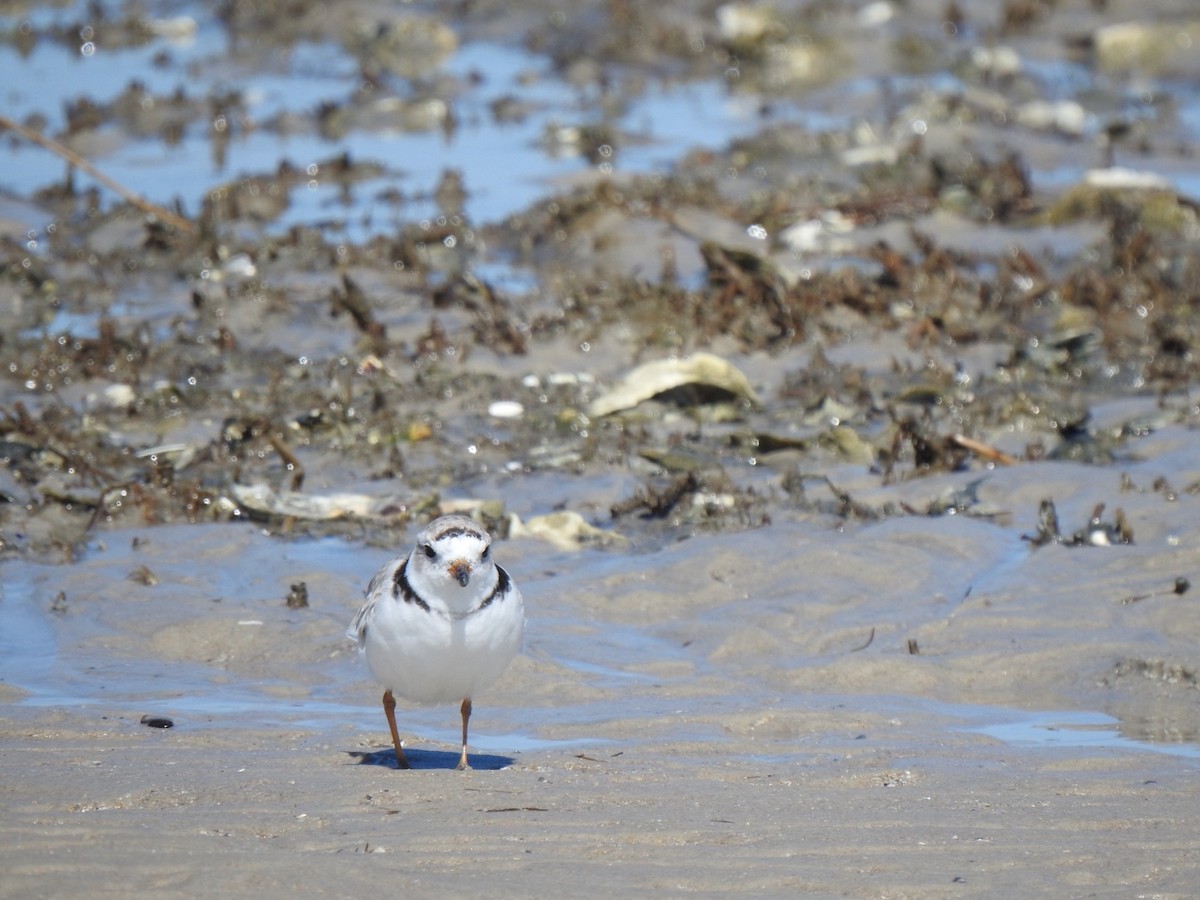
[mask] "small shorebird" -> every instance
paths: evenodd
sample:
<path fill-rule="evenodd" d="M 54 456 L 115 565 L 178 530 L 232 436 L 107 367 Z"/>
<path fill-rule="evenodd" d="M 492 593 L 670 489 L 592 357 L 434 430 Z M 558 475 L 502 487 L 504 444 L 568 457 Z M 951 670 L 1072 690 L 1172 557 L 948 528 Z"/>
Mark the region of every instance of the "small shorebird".
<path fill-rule="evenodd" d="M 409 768 L 395 720 L 396 695 L 421 704 L 461 702 L 462 752 L 457 769 L 468 769 L 467 742 L 473 695 L 496 680 L 523 644 L 524 614 L 522 595 L 505 570 L 492 561 L 490 535 L 475 522 L 463 516 L 452 515 L 438 518 L 419 533 L 416 545 L 409 555 L 389 561 L 369 582 L 364 603 L 346 634 L 357 641 L 375 678 L 385 687 L 382 700 L 399 768 Z"/>

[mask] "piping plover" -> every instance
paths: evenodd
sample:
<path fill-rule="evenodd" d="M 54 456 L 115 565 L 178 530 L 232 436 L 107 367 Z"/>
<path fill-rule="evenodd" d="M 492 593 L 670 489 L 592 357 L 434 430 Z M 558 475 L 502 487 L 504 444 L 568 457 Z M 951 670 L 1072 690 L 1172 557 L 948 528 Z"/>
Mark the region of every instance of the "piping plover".
<path fill-rule="evenodd" d="M 499 676 L 521 647 L 524 628 L 523 596 L 503 568 L 493 563 L 490 535 L 475 522 L 461 515 L 439 517 L 420 532 L 411 554 L 389 562 L 369 582 L 364 603 L 346 634 L 357 641 L 375 678 L 385 687 L 382 701 L 400 768 L 410 768 L 396 727 L 394 694 L 425 705 L 461 701 L 462 752 L 457 769 L 468 769 L 467 736 L 473 696 Z"/>

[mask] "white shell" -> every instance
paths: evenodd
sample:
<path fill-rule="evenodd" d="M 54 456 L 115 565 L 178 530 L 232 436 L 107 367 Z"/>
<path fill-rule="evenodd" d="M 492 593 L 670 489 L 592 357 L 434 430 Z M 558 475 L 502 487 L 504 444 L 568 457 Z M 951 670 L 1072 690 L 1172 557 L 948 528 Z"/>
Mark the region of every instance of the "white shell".
<path fill-rule="evenodd" d="M 509 400 L 500 400 L 490 404 L 488 408 L 488 414 L 494 418 L 507 419 L 513 419 L 521 417 L 525 413 L 525 408 L 520 402 Z"/>
<path fill-rule="evenodd" d="M 712 354 L 700 352 L 681 360 L 673 359 L 656 361 L 639 366 L 630 372 L 608 392 L 590 403 L 589 414 L 593 416 L 603 416 L 632 407 L 661 393 L 680 387 L 693 384 L 719 388 L 756 405 L 760 402 L 746 376 L 729 362 Z"/>
<path fill-rule="evenodd" d="M 626 542 L 627 538 L 615 532 L 602 530 L 587 523 L 579 513 L 566 510 L 532 517 L 523 523 L 515 514 L 509 517 L 509 538 L 528 537 L 541 539 L 564 551 L 575 551 L 587 546 L 604 546 Z"/>

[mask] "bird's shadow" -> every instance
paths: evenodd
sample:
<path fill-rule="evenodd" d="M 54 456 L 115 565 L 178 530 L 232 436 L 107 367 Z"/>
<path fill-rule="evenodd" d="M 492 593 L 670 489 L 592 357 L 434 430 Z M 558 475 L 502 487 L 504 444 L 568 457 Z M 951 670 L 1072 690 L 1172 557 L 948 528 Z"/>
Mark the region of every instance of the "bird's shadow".
<path fill-rule="evenodd" d="M 455 769 L 459 761 L 460 753 L 455 751 L 416 749 L 405 747 L 405 755 L 412 769 Z M 356 759 L 358 765 L 369 765 L 397 769 L 395 751 L 391 747 L 374 751 L 347 751 L 348 755 Z M 515 760 L 511 757 L 486 753 L 470 752 L 469 757 L 470 768 L 476 770 L 498 770 L 511 766 Z"/>

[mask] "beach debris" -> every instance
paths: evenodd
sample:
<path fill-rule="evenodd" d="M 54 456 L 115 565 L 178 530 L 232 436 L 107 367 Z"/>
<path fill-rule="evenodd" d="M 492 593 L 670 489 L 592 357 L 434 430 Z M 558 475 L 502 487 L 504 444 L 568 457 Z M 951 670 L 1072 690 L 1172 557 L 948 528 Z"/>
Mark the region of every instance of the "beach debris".
<path fill-rule="evenodd" d="M 803 437 L 765 432 L 757 432 L 752 434 L 734 435 L 730 441 L 736 446 L 742 446 L 758 454 L 770 454 L 782 451 L 791 451 L 804 452 L 810 449 L 813 443 L 813 437 Z"/>
<path fill-rule="evenodd" d="M 1061 534 L 1056 508 L 1052 499 L 1047 498 L 1042 501 L 1039 507 L 1037 532 L 1033 535 L 1022 535 L 1022 539 L 1037 547 L 1052 543 L 1062 544 L 1066 546 L 1108 546 L 1133 543 L 1133 530 L 1121 509 L 1115 509 L 1111 523 L 1103 520 L 1105 504 L 1101 503 L 1095 507 L 1086 526 L 1067 536 Z"/>
<path fill-rule="evenodd" d="M 720 461 L 717 457 L 684 447 L 673 447 L 663 450 L 648 448 L 640 450 L 638 455 L 672 473 L 700 471 L 706 469 L 719 467 Z"/>
<path fill-rule="evenodd" d="M 331 315 L 335 317 L 346 312 L 360 332 L 372 338 L 383 340 L 386 336 L 386 327 L 377 320 L 369 297 L 356 280 L 342 272 L 342 285 L 340 289 L 335 287 L 331 293 Z M 359 368 L 375 370 L 384 368 L 378 357 L 373 354 L 368 354 L 370 361 L 361 363 Z"/>
<path fill-rule="evenodd" d="M 1106 522 L 1101 519 L 1106 505 L 1102 503 L 1096 506 L 1086 527 L 1072 536 L 1072 543 L 1077 545 L 1084 544 L 1095 546 L 1110 546 L 1116 544 L 1133 544 L 1133 532 L 1122 510 L 1118 508 L 1114 512 L 1113 522 Z"/>
<path fill-rule="evenodd" d="M 1016 107 L 1016 119 L 1022 125 L 1036 130 L 1057 132 L 1075 137 L 1082 136 L 1088 124 L 1088 114 L 1084 106 L 1073 100 L 1050 101 L 1044 100 L 1036 100 L 1027 102 Z"/>
<path fill-rule="evenodd" d="M 877 454 L 876 449 L 872 444 L 862 438 L 857 431 L 848 426 L 837 426 L 822 434 L 819 439 L 821 444 L 835 450 L 837 454 L 849 462 L 869 467 L 875 463 Z"/>
<path fill-rule="evenodd" d="M 931 427 L 931 420 L 926 414 L 918 417 L 908 416 L 896 419 L 892 425 L 890 442 L 880 450 L 880 459 L 885 480 L 889 482 L 894 478 L 897 465 L 911 453 L 911 461 L 917 472 L 944 471 L 956 471 L 966 454 L 960 447 L 934 431 Z"/>
<path fill-rule="evenodd" d="M 1126 657 L 1118 661 L 1113 667 L 1113 678 L 1119 678 L 1130 676 L 1137 676 L 1169 684 L 1185 685 L 1194 687 L 1200 684 L 1200 673 L 1195 666 L 1169 662 L 1163 659 L 1146 659 Z"/>
<path fill-rule="evenodd" d="M 307 582 L 301 581 L 291 584 L 285 600 L 286 606 L 290 609 L 309 608 L 308 593 Z"/>
<path fill-rule="evenodd" d="M 1171 22 L 1146 22 L 1132 21 L 1107 25 L 1096 30 L 1091 36 L 1092 50 L 1099 68 L 1107 72 L 1138 72 L 1145 75 L 1159 75 L 1187 70 L 1190 54 L 1188 49 L 1200 40 L 1200 20 L 1184 20 Z"/>
<path fill-rule="evenodd" d="M 979 489 L 986 482 L 987 478 L 981 477 L 970 481 L 963 486 L 952 486 L 936 494 L 922 507 L 900 502 L 900 508 L 908 514 L 928 516 L 932 517 L 961 514 L 979 518 L 996 518 L 1006 515 L 1006 509 L 996 504 L 982 500 L 979 495 Z"/>
<path fill-rule="evenodd" d="M 524 405 L 517 401 L 509 400 L 499 400 L 491 403 L 488 408 L 488 413 L 490 417 L 501 419 L 516 419 L 522 417 L 525 411 Z"/>
<path fill-rule="evenodd" d="M 405 439 L 410 443 L 417 443 L 428 439 L 433 436 L 433 428 L 430 423 L 422 420 L 414 420 L 409 422 L 405 431 Z"/>
<path fill-rule="evenodd" d="M 159 579 L 147 566 L 141 565 L 129 573 L 127 577 L 130 581 L 146 586 L 154 586 L 159 584 Z"/>
<path fill-rule="evenodd" d="M 1038 547 L 1048 544 L 1060 542 L 1062 538 L 1055 505 L 1051 499 L 1047 498 L 1042 500 L 1039 506 L 1037 532 L 1033 535 L 1022 535 L 1022 539 L 1030 542 L 1033 546 Z"/>
<path fill-rule="evenodd" d="M 505 510 L 503 501 L 478 498 L 446 498 L 433 503 L 429 512 L 431 516 L 462 515 L 474 519 L 493 530 L 497 523 L 505 522 Z"/>
<path fill-rule="evenodd" d="M 822 211 L 819 217 L 800 220 L 779 231 L 779 240 L 781 244 L 796 253 L 848 252 L 855 246 L 848 238 L 854 231 L 856 226 L 853 220 L 836 210 Z M 862 148 L 854 148 L 858 152 L 852 156 L 851 151 L 843 151 L 843 161 L 850 165 L 863 156 Z"/>
<path fill-rule="evenodd" d="M 1172 237 L 1188 235 L 1194 231 L 1198 217 L 1194 204 L 1176 194 L 1169 183 L 1164 183 L 1160 175 L 1121 168 L 1088 171 L 1082 182 L 1067 190 L 1045 209 L 1040 217 L 1043 222 L 1057 226 L 1079 221 L 1119 215 L 1122 221 L 1131 221 L 1148 233 L 1141 240 L 1145 241 L 1157 235 Z"/>
<path fill-rule="evenodd" d="M 702 489 L 701 480 L 695 471 L 679 476 L 662 489 L 650 488 L 637 490 L 631 498 L 618 502 L 611 507 L 610 513 L 615 518 L 636 513 L 642 518 L 663 518 L 669 515 L 684 497 L 697 495 Z"/>
<path fill-rule="evenodd" d="M 198 24 L 192 16 L 182 15 L 178 16 L 157 19 L 147 18 L 140 23 L 152 34 L 183 45 L 190 43 L 194 38 L 198 29 Z"/>
<path fill-rule="evenodd" d="M 612 505 L 610 512 L 613 518 L 634 515 L 643 520 L 668 519 L 677 525 L 686 522 L 709 526 L 735 520 L 746 525 L 763 523 L 769 519 L 761 512 L 762 500 L 754 491 L 737 487 L 724 472 L 717 470 L 704 471 L 694 470 L 677 476 L 665 483 L 649 484 L 635 490 L 634 495 Z"/>
<path fill-rule="evenodd" d="M 272 422 L 261 418 L 245 419 L 230 417 L 223 421 L 220 438 L 226 449 L 232 452 L 241 446 L 260 439 L 265 439 L 279 457 L 286 471 L 290 473 L 289 486 L 291 491 L 299 491 L 303 484 L 305 474 L 303 465 L 284 440 L 282 432 Z M 293 430 L 298 430 L 305 427 L 303 420 L 295 420 L 286 427 Z"/>
<path fill-rule="evenodd" d="M 477 344 L 490 347 L 496 351 L 523 355 L 528 352 L 529 327 L 503 292 L 495 288 L 487 281 L 470 272 L 463 272 L 435 290 L 431 297 L 434 309 L 452 309 L 467 313 L 473 317 L 472 335 Z M 443 238 L 443 247 L 448 237 L 457 239 L 458 235 L 450 234 Z"/>
<path fill-rule="evenodd" d="M 307 494 L 296 491 L 276 490 L 265 483 L 250 485 L 234 484 L 230 490 L 238 505 L 249 512 L 263 515 L 322 521 L 344 519 L 386 520 L 405 514 L 409 507 L 391 497 L 372 497 L 368 495 L 348 492 L 321 494 Z"/>
<path fill-rule="evenodd" d="M 321 107 L 318 113 L 318 128 L 321 135 L 329 140 L 343 139 L 355 130 L 380 133 L 437 131 L 445 127 L 452 114 L 449 104 L 439 97 L 426 97 L 410 99 L 395 97 L 379 97 L 352 104 L 328 104 Z"/>
<path fill-rule="evenodd" d="M 547 541 L 560 550 L 569 551 L 579 550 L 586 546 L 606 546 L 628 542 L 625 537 L 613 531 L 606 531 L 587 523 L 579 513 L 567 509 L 544 515 L 531 517 L 523 523 L 514 513 L 508 517 L 509 538 L 532 537 Z"/>
<path fill-rule="evenodd" d="M 140 720 L 140 724 L 153 728 L 166 729 L 174 727 L 174 723 L 172 719 L 161 716 L 143 715 Z"/>
<path fill-rule="evenodd" d="M 566 494 L 524 500 L 541 509 L 576 507 L 604 528 L 604 511 L 577 501 L 633 471 L 649 480 L 637 511 L 669 510 L 670 522 L 744 524 L 736 510 L 776 503 L 842 516 L 982 514 L 979 497 L 956 477 L 917 487 L 910 480 L 1044 458 L 1102 464 L 1141 458 L 1134 442 L 1148 426 L 1115 422 L 1114 398 L 1157 398 L 1162 427 L 1187 427 L 1199 334 L 1187 301 L 1195 296 L 1197 205 L 1181 190 L 1175 119 L 1048 89 L 1024 61 L 1024 24 L 1003 26 L 990 42 L 899 40 L 894 63 L 927 74 L 952 60 L 951 84 L 903 85 L 885 103 L 904 111 L 901 128 L 872 127 L 870 114 L 832 129 L 777 128 L 677 160 L 654 177 L 589 177 L 560 184 L 542 201 L 486 228 L 466 213 L 489 186 L 478 170 L 443 168 L 437 184 L 337 151 L 331 159 L 275 160 L 179 199 L 175 213 L 204 200 L 203 238 L 192 242 L 157 209 L 107 206 L 82 164 L 68 163 L 62 183 L 38 190 L 3 253 L 10 271 L 0 305 L 12 323 L 0 340 L 6 379 L 0 409 L 0 552 L 70 554 L 91 528 L 303 515 L 309 534 L 378 516 L 379 531 L 427 514 L 437 490 L 509 492 L 528 474 Z M 360 70 L 356 90 L 315 103 L 257 108 L 252 94 L 203 77 L 179 90 L 137 77 L 114 99 L 70 100 L 55 130 L 80 155 L 211 141 L 216 169 L 244 137 L 446 128 L 487 116 L 489 81 L 463 69 L 437 71 L 462 40 L 451 19 L 393 15 L 368 7 L 332 21 L 312 9 L 282 23 Z M 793 93 L 787 76 L 760 96 L 764 72 L 805 76 L 834 51 L 843 25 L 894 22 L 901 3 L 866 1 L 831 24 L 796 18 L 771 0 L 724 0 L 656 24 L 624 11 L 603 49 L 638 57 L 625 38 L 654 33 L 661 52 L 718 53 L 727 90 L 777 124 Z M 631 140 L 595 109 L 540 105 L 547 78 L 565 78 L 591 100 L 604 99 L 605 55 L 578 54 L 579 39 L 557 27 L 536 30 L 536 52 L 567 64 L 513 78 L 494 102 L 520 109 L 532 136 L 551 131 L 598 166 Z M 1103 72 L 1195 69 L 1195 15 L 1168 26 L 1133 24 L 1081 31 L 1071 50 L 1087 49 Z M 989 138 L 948 143 L 946 127 L 956 123 L 1093 136 L 1096 150 L 1068 184 L 1032 189 L 1048 159 L 1031 146 L 1028 162 Z M 753 393 L 741 383 L 714 387 L 678 362 L 665 390 L 634 379 L 623 406 L 573 366 L 623 375 L 636 364 L 701 347 L 749 372 L 765 408 L 748 416 Z M 1110 512 L 1078 533 L 1094 498 L 1032 541 L 1111 546 L 1132 536 Z M 134 18 L 86 48 L 105 50 L 210 28 L 195 21 Z M 60 25 L 38 21 L 14 37 L 22 53 L 63 43 Z M 237 31 L 274 23 L 235 3 L 221 18 Z M 358 495 L 300 495 L 306 465 L 320 475 L 319 491 L 363 491 Z M 603 429 L 586 413 L 590 402 L 627 420 Z M 490 357 L 529 351 L 528 376 Z M 854 496 L 813 476 L 832 463 Z M 716 416 L 740 420 L 750 439 L 710 425 Z M 1073 409 L 1085 397 L 1098 403 L 1098 426 Z M 691 471 L 697 484 L 670 502 L 678 477 Z M 25 128 L 44 128 L 48 110 L 28 109 Z M 613 346 L 636 347 L 634 362 L 613 363 Z M 606 269 L 633 244 L 635 261 Z M 662 533 L 661 521 L 621 528 Z M 690 405 L 680 415 L 650 398 Z M 311 327 L 330 310 L 333 328 Z M 169 46 L 154 65 L 173 67 Z"/>
<path fill-rule="evenodd" d="M 159 465 L 169 464 L 174 472 L 184 469 L 195 459 L 198 448 L 181 442 L 159 444 L 139 450 L 134 454 L 134 458 L 149 460 L 152 464 Z"/>
<path fill-rule="evenodd" d="M 731 46 L 741 48 L 748 48 L 772 38 L 778 38 L 786 33 L 786 26 L 773 7 L 766 4 L 726 3 L 717 8 L 715 12 L 720 37 Z"/>
<path fill-rule="evenodd" d="M 826 475 L 794 469 L 784 475 L 782 487 L 798 506 L 814 509 L 844 519 L 855 518 L 864 521 L 875 521 L 894 513 L 887 503 L 877 508 L 866 502 L 855 499 L 849 492 L 839 487 Z M 814 483 L 828 491 L 831 499 L 811 498 L 805 484 L 810 482 Z"/>
<path fill-rule="evenodd" d="M 1120 601 L 1123 605 L 1127 605 L 1155 597 L 1169 596 L 1171 595 L 1180 596 L 1187 592 L 1190 588 L 1190 581 L 1185 577 L 1179 576 L 1174 579 L 1172 589 L 1137 595 L 1131 595 L 1124 598 Z"/>
<path fill-rule="evenodd" d="M 1172 191 L 1171 181 L 1156 173 L 1136 170 L 1123 167 L 1106 167 L 1108 168 L 1088 170 L 1084 176 L 1084 184 L 1099 189 L 1118 190 Z"/>
<path fill-rule="evenodd" d="M 992 446 L 961 434 L 951 434 L 948 439 L 950 443 L 967 450 L 986 461 L 1006 466 L 1015 464 L 1018 460 L 1014 457 Z"/>
<path fill-rule="evenodd" d="M 598 417 L 633 408 L 644 401 L 655 398 L 691 405 L 730 399 L 755 406 L 762 404 L 747 377 L 732 364 L 714 354 L 700 352 L 682 359 L 658 360 L 638 366 L 627 374 L 607 392 L 589 405 L 589 414 Z"/>
<path fill-rule="evenodd" d="M 144 199 L 122 184 L 112 179 L 70 148 L 26 125 L 0 114 L 0 130 L 7 129 L 55 154 L 119 195 L 127 202 L 158 221 L 185 233 L 191 233 L 194 229 L 192 223 L 163 207 Z"/>
<path fill-rule="evenodd" d="M 863 643 L 851 649 L 849 652 L 859 652 L 868 648 L 873 643 L 876 633 L 876 628 L 873 626 L 870 630 L 867 637 Z"/>
<path fill-rule="evenodd" d="M 344 47 L 356 56 L 365 74 L 370 78 L 378 78 L 384 75 L 412 78 L 435 71 L 458 48 L 458 39 L 454 31 L 438 19 L 419 16 L 409 16 L 396 18 L 360 18 L 351 20 L 342 35 Z"/>

